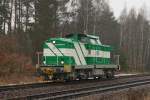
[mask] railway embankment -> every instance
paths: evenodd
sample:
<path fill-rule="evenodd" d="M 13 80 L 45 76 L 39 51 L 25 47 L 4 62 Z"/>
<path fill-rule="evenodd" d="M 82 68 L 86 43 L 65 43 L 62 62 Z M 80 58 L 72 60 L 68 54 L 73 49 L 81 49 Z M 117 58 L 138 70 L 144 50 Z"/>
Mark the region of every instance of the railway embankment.
<path fill-rule="evenodd" d="M 54 99 L 59 100 L 60 98 L 64 100 L 66 100 L 66 98 L 69 98 L 69 100 L 73 97 L 75 97 L 76 100 L 101 100 L 148 100 L 146 99 L 131 99 L 138 96 L 140 96 L 140 98 L 144 98 L 144 97 L 148 96 L 148 89 L 150 90 L 150 86 L 148 87 L 148 86 L 150 83 L 150 76 L 148 75 L 139 75 L 138 76 L 134 76 L 120 77 L 116 78 L 118 79 L 108 80 L 100 80 L 78 81 L 67 83 L 55 83 L 51 82 L 46 83 L 22 85 L 16 86 L 10 86 L 0 87 L 0 99 L 4 100 L 9 99 L 36 99 L 34 100 L 40 99 L 40 100 L 44 98 L 50 99 Z M 141 90 L 136 90 L 136 89 L 140 89 Z M 138 93 L 139 94 L 134 94 L 134 93 Z M 144 86 L 145 88 L 142 87 Z"/>
<path fill-rule="evenodd" d="M 142 85 L 144 86 L 139 86 L 126 89 L 120 90 L 111 91 L 98 94 L 95 94 L 82 97 L 76 98 L 75 100 L 150 100 L 150 85 Z M 73 100 L 75 99 L 71 99 Z"/>

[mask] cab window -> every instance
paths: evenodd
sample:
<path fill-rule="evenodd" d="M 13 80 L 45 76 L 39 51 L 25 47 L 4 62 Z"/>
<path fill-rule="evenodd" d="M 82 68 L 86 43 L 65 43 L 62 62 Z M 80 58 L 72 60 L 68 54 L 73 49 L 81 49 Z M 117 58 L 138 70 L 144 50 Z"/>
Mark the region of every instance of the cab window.
<path fill-rule="evenodd" d="M 92 38 L 90 38 L 90 43 L 93 44 L 98 44 L 96 39 Z"/>
<path fill-rule="evenodd" d="M 94 44 L 98 44 L 98 42 L 96 38 L 92 38 L 83 36 L 84 37 L 80 36 L 82 37 L 79 37 L 80 42 L 85 43 Z"/>
<path fill-rule="evenodd" d="M 89 43 L 89 39 L 86 37 L 81 37 L 80 40 L 82 43 Z"/>

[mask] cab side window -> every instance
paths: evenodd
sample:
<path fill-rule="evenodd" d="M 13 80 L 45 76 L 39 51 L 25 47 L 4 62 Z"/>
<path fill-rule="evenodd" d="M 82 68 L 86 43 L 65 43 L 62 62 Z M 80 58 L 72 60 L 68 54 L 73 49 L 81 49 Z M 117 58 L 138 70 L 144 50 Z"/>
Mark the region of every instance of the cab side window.
<path fill-rule="evenodd" d="M 81 37 L 80 40 L 82 43 L 89 43 L 89 39 L 86 37 Z"/>
<path fill-rule="evenodd" d="M 79 41 L 80 39 L 80 42 L 85 43 L 94 44 L 98 44 L 98 40 L 95 38 L 84 37 L 80 37 Z"/>
<path fill-rule="evenodd" d="M 93 44 L 98 44 L 96 39 L 90 38 L 90 43 Z"/>

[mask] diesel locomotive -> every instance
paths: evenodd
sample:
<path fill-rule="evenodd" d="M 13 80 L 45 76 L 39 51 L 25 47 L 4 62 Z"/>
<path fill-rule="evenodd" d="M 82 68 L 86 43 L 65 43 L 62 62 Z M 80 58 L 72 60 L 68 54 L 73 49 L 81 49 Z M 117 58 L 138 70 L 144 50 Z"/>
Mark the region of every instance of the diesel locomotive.
<path fill-rule="evenodd" d="M 102 44 L 98 36 L 85 34 L 70 34 L 65 36 L 65 38 L 50 38 L 46 40 L 43 44 L 42 59 L 42 64 L 38 65 L 37 69 L 42 74 L 39 74 L 45 78 L 43 79 L 60 80 L 71 80 L 82 79 L 95 78 L 99 78 L 103 77 L 110 78 L 114 77 L 114 73 L 118 68 L 119 70 L 119 63 L 113 63 L 112 61 L 112 57 L 111 53 L 113 50 L 112 46 Z"/>

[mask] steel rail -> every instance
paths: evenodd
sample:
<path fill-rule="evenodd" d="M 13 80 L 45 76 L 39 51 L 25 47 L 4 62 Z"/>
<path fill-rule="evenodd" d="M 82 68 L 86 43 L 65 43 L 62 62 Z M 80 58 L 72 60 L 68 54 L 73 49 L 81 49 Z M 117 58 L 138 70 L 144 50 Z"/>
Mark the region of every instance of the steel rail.
<path fill-rule="evenodd" d="M 89 82 L 93 82 L 106 81 L 110 81 L 110 78 L 109 80 L 107 79 L 103 79 L 99 80 L 87 80 L 75 81 L 63 83 L 64 82 L 48 82 L 34 83 L 26 84 L 16 85 L 12 85 L 0 86 L 0 92 L 8 91 L 17 90 L 23 89 L 36 88 L 45 87 L 54 85 L 58 86 L 56 85 L 67 85 L 76 84 L 80 84 L 84 83 L 82 84 Z M 140 75 L 136 75 L 126 76 L 122 76 L 114 79 L 121 79 L 130 78 L 139 77 L 150 76 L 149 74 L 141 74 Z"/>
<path fill-rule="evenodd" d="M 133 87 L 143 85 L 150 84 L 150 79 L 146 80 L 141 80 L 136 82 L 132 82 L 120 84 L 118 86 L 118 84 L 110 86 L 106 86 L 102 87 L 103 86 L 99 87 L 92 87 L 83 89 L 73 90 L 63 92 L 59 93 L 56 93 L 55 96 L 53 96 L 42 98 L 38 98 L 41 100 L 57 100 L 61 99 L 61 100 L 63 99 L 64 100 L 72 98 L 76 98 L 78 97 L 85 96 L 98 93 L 102 93 L 104 92 L 117 90 Z M 37 97 L 36 99 L 38 99 Z M 57 94 L 59 95 L 56 95 Z"/>
<path fill-rule="evenodd" d="M 26 84 L 16 85 L 12 85 L 0 86 L 0 92 L 9 91 L 23 89 L 33 88 L 44 87 L 49 86 L 51 82 L 44 82 L 42 83 L 36 83 Z"/>
<path fill-rule="evenodd" d="M 101 88 L 87 90 L 81 91 L 77 91 L 79 92 L 75 91 L 67 94 L 58 95 L 50 97 L 42 98 L 39 99 L 42 100 L 57 100 L 62 99 L 60 100 L 64 99 L 63 100 L 74 98 L 75 98 L 83 96 L 92 95 L 93 94 L 106 92 L 110 91 L 119 90 L 127 88 L 129 88 L 142 85 L 150 84 L 150 80 L 146 80 L 148 81 L 140 82 L 132 83 L 124 84 L 113 86 Z"/>
<path fill-rule="evenodd" d="M 108 85 L 102 85 L 87 87 L 75 89 L 68 90 L 64 90 L 55 92 L 44 93 L 33 95 L 22 97 L 18 98 L 20 99 L 35 100 L 61 100 L 59 99 L 64 100 L 77 97 L 84 96 L 92 94 L 101 93 L 105 92 L 110 91 L 116 90 L 123 89 L 127 88 L 132 87 L 143 85 L 150 84 L 150 79 L 142 79 L 144 80 L 140 79 L 142 80 L 131 81 L 123 83 L 119 83 Z"/>
<path fill-rule="evenodd" d="M 53 93 L 50 89 L 51 92 L 44 93 L 44 90 L 43 92 L 39 94 L 35 93 L 34 92 L 30 94 L 31 93 L 27 94 L 25 92 L 25 95 L 17 95 L 12 97 L 12 96 L 9 97 L 9 94 L 12 95 L 15 90 L 16 92 L 19 91 L 20 91 L 20 92 L 25 90 L 25 91 L 29 89 L 30 92 L 33 88 L 33 91 L 36 90 L 44 88 L 54 87 L 61 86 L 67 87 L 69 85 L 74 86 L 79 85 L 77 86 L 81 85 L 81 86 L 82 88 L 83 89 L 79 88 L 73 89 L 71 90 L 74 91 L 78 90 L 79 92 L 85 89 L 82 86 L 86 85 L 88 88 L 89 90 L 89 88 L 94 89 L 95 86 L 95 89 L 96 87 L 97 89 L 99 84 L 100 89 L 102 87 L 108 87 L 110 84 L 104 85 L 100 84 L 102 81 L 102 83 L 106 82 L 107 83 L 114 82 L 110 85 L 120 84 L 124 82 L 127 82 L 128 80 L 136 82 L 135 80 L 145 79 L 149 79 L 150 74 L 138 74 L 140 75 L 124 76 L 118 77 L 110 80 L 106 79 L 98 80 L 83 80 L 79 81 L 63 82 L 58 82 L 60 83 L 55 82 L 51 82 L 35 83 L 18 85 L 4 86 L 0 86 L 0 94 L 2 98 L 5 97 L 3 98 L 7 97 L 5 98 L 13 100 L 15 99 L 19 100 L 21 99 L 28 100 L 35 99 L 35 100 L 39 98 L 48 97 L 48 98 L 54 96 L 52 97 L 67 93 L 69 89 L 68 90 L 66 89 L 62 91 L 59 91 L 55 90 L 56 92 L 53 91 Z M 93 84 L 98 84 L 93 87 L 92 83 Z M 116 80 L 116 84 L 115 82 Z M 69 92 L 71 92 L 70 90 Z M 12 94 L 11 93 L 12 91 Z"/>

